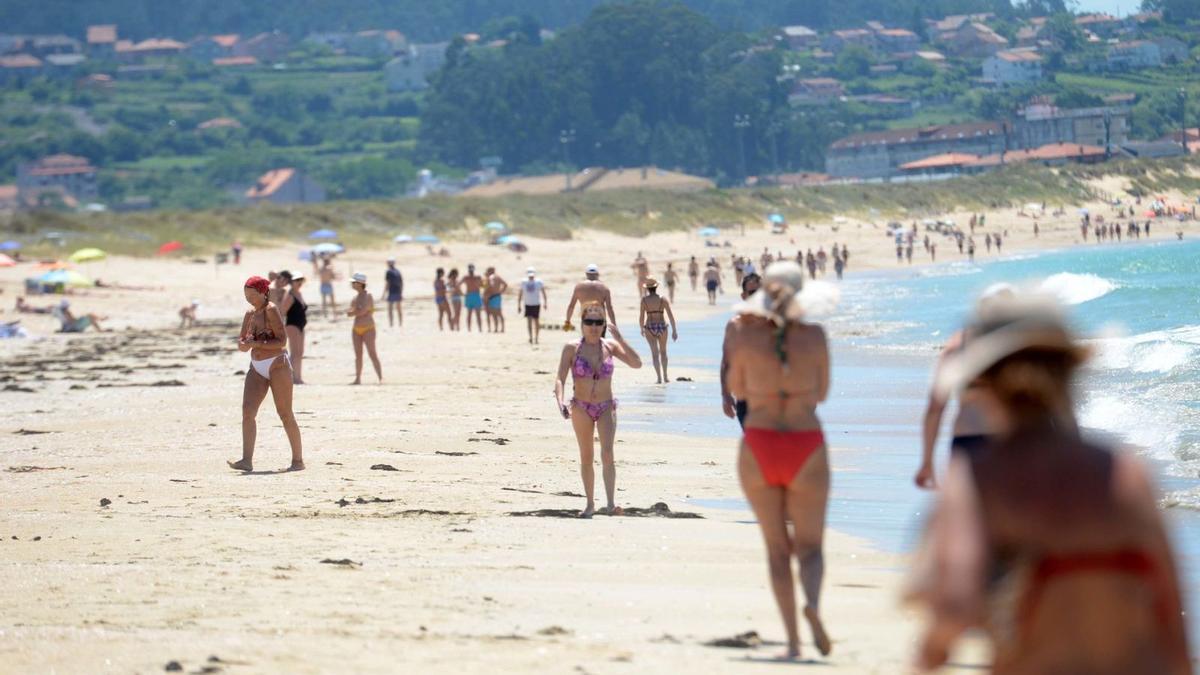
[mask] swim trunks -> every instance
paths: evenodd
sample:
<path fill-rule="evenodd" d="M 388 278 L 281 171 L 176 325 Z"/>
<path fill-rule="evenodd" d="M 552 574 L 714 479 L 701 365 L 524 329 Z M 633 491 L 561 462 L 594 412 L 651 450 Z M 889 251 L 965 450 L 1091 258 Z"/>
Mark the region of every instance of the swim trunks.
<path fill-rule="evenodd" d="M 482 306 L 482 299 L 479 291 L 470 291 L 465 294 L 464 305 L 467 310 L 480 309 Z"/>

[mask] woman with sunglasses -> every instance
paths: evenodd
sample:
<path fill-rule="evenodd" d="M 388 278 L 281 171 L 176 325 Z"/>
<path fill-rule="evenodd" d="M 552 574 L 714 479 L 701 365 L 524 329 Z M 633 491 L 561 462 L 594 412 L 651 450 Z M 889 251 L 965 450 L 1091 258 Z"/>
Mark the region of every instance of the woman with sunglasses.
<path fill-rule="evenodd" d="M 584 305 L 581 315 L 582 339 L 564 345 L 555 386 L 555 397 L 560 412 L 565 419 L 571 420 L 579 445 L 582 477 L 587 501 L 585 509 L 580 513 L 580 518 L 591 518 L 594 512 L 594 436 L 598 433 L 601 445 L 601 458 L 607 505 L 600 513 L 617 516 L 622 512 L 615 504 L 615 469 L 614 452 L 617 400 L 613 397 L 612 380 L 614 369 L 614 357 L 634 369 L 641 368 L 641 358 L 623 338 L 615 324 L 607 325 L 605 307 L 596 301 Z M 573 398 L 564 402 L 567 375 L 573 375 Z M 612 340 L 605 337 L 608 331 L 612 332 Z"/>

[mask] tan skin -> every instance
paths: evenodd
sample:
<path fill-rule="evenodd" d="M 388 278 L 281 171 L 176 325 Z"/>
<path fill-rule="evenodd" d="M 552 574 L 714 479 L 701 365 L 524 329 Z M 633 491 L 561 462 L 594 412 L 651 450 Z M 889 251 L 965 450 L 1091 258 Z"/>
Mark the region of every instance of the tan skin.
<path fill-rule="evenodd" d="M 593 302 L 600 303 L 606 311 L 609 324 L 616 324 L 610 289 L 599 280 L 599 274 L 588 274 L 586 281 L 578 283 L 574 289 L 566 313 L 565 323 L 570 324 L 577 303 L 583 306 Z"/>
<path fill-rule="evenodd" d="M 484 279 L 476 274 L 473 266 L 468 268 L 468 274 L 461 279 L 459 285 L 463 290 L 464 295 L 473 292 L 480 292 L 483 286 Z M 474 316 L 478 332 L 483 332 L 482 317 L 482 306 L 481 308 L 467 309 L 466 325 L 469 332 L 471 331 L 471 318 Z"/>
<path fill-rule="evenodd" d="M 302 377 L 302 367 L 305 348 L 304 332 L 296 326 L 287 325 L 286 330 L 292 363 L 294 384 L 304 384 Z M 292 305 L 296 300 L 293 296 L 298 297 L 303 302 L 303 296 L 301 292 L 306 280 L 302 278 L 293 280 L 290 285 L 290 292 L 284 296 L 280 309 L 281 313 L 285 318 Z"/>
<path fill-rule="evenodd" d="M 663 278 L 668 290 L 668 298 L 670 302 L 674 303 L 675 288 L 678 282 L 678 275 L 673 268 L 672 264 L 669 262 L 667 268 L 664 273 Z"/>
<path fill-rule="evenodd" d="M 331 284 L 337 277 L 329 259 L 327 258 L 322 261 L 322 265 L 318 273 L 318 277 L 322 285 L 327 284 Z M 326 314 L 327 308 L 332 311 L 332 315 L 336 320 L 337 310 L 336 302 L 332 288 L 328 294 L 322 293 L 321 299 L 322 303 L 322 314 Z"/>
<path fill-rule="evenodd" d="M 639 323 L 642 335 L 646 338 L 650 348 L 653 363 L 656 373 L 658 385 L 669 381 L 667 370 L 668 363 L 667 352 L 667 334 L 655 335 L 646 328 L 648 321 L 663 321 L 664 317 L 669 320 L 671 331 L 670 337 L 673 342 L 678 338 L 676 322 L 669 301 L 657 294 L 657 286 L 647 286 L 647 294 L 641 300 L 639 314 Z"/>
<path fill-rule="evenodd" d="M 448 310 L 450 318 L 450 324 L 451 330 L 456 331 L 461 329 L 462 297 L 457 270 L 454 270 L 448 275 L 446 284 L 450 292 Z"/>
<path fill-rule="evenodd" d="M 688 274 L 693 292 L 697 289 L 697 286 L 699 274 L 699 264 L 694 256 L 692 257 L 688 264 Z"/>
<path fill-rule="evenodd" d="M 507 282 L 495 272 L 494 268 L 488 268 L 484 296 L 484 307 L 488 317 L 488 324 L 489 332 L 505 332 L 505 324 L 502 311 L 490 308 L 487 301 L 495 295 L 502 295 L 508 288 Z"/>
<path fill-rule="evenodd" d="M 637 292 L 639 295 L 644 294 L 644 284 L 645 280 L 649 275 L 649 263 L 643 256 L 640 250 L 631 266 L 637 281 Z"/>
<path fill-rule="evenodd" d="M 436 275 L 434 283 L 435 299 L 435 304 L 438 314 L 438 324 L 439 330 L 444 330 L 444 325 L 443 320 L 448 323 L 451 330 L 455 330 L 455 317 L 452 313 L 447 294 L 447 286 L 456 282 L 456 278 L 452 276 L 448 281 L 443 277 L 440 271 Z"/>
<path fill-rule="evenodd" d="M 566 379 L 573 376 L 573 365 L 578 354 L 588 361 L 595 372 L 599 372 L 606 352 L 631 368 L 638 369 L 642 364 L 640 357 L 624 340 L 616 326 L 611 324 L 607 326 L 612 339 L 601 338 L 605 326 L 586 325 L 581 322 L 584 343 L 570 342 L 563 347 L 555 387 L 555 398 L 560 413 L 572 422 L 580 451 L 581 475 L 587 500 L 585 508 L 579 515 L 583 518 L 591 518 L 595 511 L 594 436 L 598 434 L 600 439 L 602 468 L 607 504 L 602 513 L 618 516 L 622 511 L 615 505 L 615 482 L 616 476 L 614 451 L 616 424 L 616 417 L 611 406 L 602 413 L 598 421 L 594 421 L 580 406 L 571 404 L 565 396 Z M 612 379 L 573 378 L 574 399 L 592 404 L 613 399 Z M 604 320 L 605 311 L 599 304 L 590 304 L 581 311 L 581 319 Z"/>
<path fill-rule="evenodd" d="M 752 315 L 736 314 L 726 325 L 722 346 L 722 357 L 719 369 L 723 414 L 732 419 L 736 418 L 736 400 L 730 392 L 728 382 L 729 359 L 728 361 L 730 338 L 740 328 L 735 324 L 754 321 L 767 321 L 763 319 Z M 752 281 L 743 285 L 742 300 L 745 300 L 758 290 L 760 285 L 757 281 Z"/>
<path fill-rule="evenodd" d="M 359 282 L 353 282 L 352 286 L 356 292 L 356 296 L 351 302 L 350 309 L 346 311 L 347 316 L 353 317 L 353 323 L 351 335 L 355 354 L 355 363 L 356 377 L 352 384 L 357 385 L 361 384 L 361 377 L 363 365 L 363 351 L 364 345 L 371 360 L 379 382 L 382 382 L 381 364 L 376 351 L 376 340 L 377 334 L 373 317 L 374 307 L 372 297 L 366 291 L 366 285 Z M 356 329 L 365 330 L 361 334 Z"/>
<path fill-rule="evenodd" d="M 276 409 L 284 428 L 291 448 L 292 458 L 288 471 L 304 470 L 300 430 L 292 409 L 293 397 L 292 373 L 286 358 L 275 358 L 270 367 L 269 378 L 265 378 L 252 368 L 248 368 L 244 384 L 242 411 L 242 428 L 243 448 L 241 461 L 227 463 L 231 468 L 246 472 L 252 471 L 257 428 L 256 419 L 258 410 L 269 391 L 272 395 Z M 282 355 L 287 344 L 286 333 L 277 307 L 268 302 L 267 296 L 251 288 L 244 288 L 245 298 L 254 308 L 245 314 L 239 336 L 238 349 L 243 352 L 249 351 L 252 360 L 263 360 Z M 254 336 L 265 332 L 273 333 L 274 339 L 255 341 Z"/>
<path fill-rule="evenodd" d="M 738 454 L 738 470 L 741 484 L 760 526 L 766 547 L 772 589 L 781 613 L 787 636 L 787 650 L 783 658 L 793 659 L 801 655 L 791 563 L 793 556 L 799 561 L 800 577 L 808 603 L 804 611 L 820 653 L 829 654 L 830 643 L 819 618 L 819 597 L 824 568 L 822 547 L 830 480 L 827 452 L 825 445 L 815 451 L 786 488 L 767 485 L 752 452 L 743 441 Z M 776 351 L 776 325 L 769 321 L 755 319 L 732 323 L 727 342 L 729 365 L 727 379 L 731 395 L 748 403 L 745 427 L 792 431 L 820 429 L 815 407 L 827 397 L 830 379 L 830 361 L 825 334 L 821 326 L 793 321 L 788 324 L 786 335 L 787 367 L 782 365 Z M 789 533 L 788 520 L 794 525 Z"/>

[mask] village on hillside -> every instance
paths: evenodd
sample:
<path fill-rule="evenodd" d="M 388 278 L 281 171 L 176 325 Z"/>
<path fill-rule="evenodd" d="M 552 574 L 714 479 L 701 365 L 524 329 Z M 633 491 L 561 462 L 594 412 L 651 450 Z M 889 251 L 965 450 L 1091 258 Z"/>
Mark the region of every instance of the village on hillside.
<path fill-rule="evenodd" d="M 0 106 L 0 149 L 19 138 L 37 148 L 27 136 L 35 121 L 55 130 L 55 151 L 32 157 L 15 154 L 0 169 L 0 209 L 135 209 L 185 205 L 322 202 L 327 199 L 418 197 L 434 193 L 489 196 L 635 188 L 702 190 L 717 186 L 713 176 L 694 176 L 670 167 L 573 167 L 567 157 L 573 137 L 562 132 L 563 168 L 534 175 L 507 175 L 501 158 L 482 158 L 477 167 L 396 167 L 413 159 L 419 99 L 445 61 L 450 42 L 414 43 L 396 29 L 290 35 L 275 33 L 126 38 L 118 25 L 92 25 L 81 35 L 0 35 L 0 90 L 27 92 L 32 107 Z M 1040 16 L 1015 24 L 989 14 L 947 16 L 900 28 L 871 20 L 861 27 L 822 32 L 796 24 L 758 36 L 756 49 L 784 52 L 782 79 L 788 83 L 788 102 L 798 115 L 816 115 L 827 109 L 850 110 L 878 128 L 847 134 L 828 143 L 823 165 L 798 168 L 776 160 L 776 170 L 737 181 L 742 185 L 927 180 L 984 172 L 1012 163 L 1097 163 L 1119 158 L 1164 158 L 1200 152 L 1200 125 L 1187 117 L 1189 91 L 1173 84 L 1196 80 L 1200 35 L 1187 27 L 1167 26 L 1159 13 L 1147 12 L 1120 18 L 1102 14 L 1076 15 L 1071 23 Z M 996 94 L 1043 81 L 1067 83 L 1095 94 L 1082 104 L 1032 94 L 1012 110 L 997 110 L 985 119 L 962 119 L 952 101 L 965 90 Z M 284 148 L 326 170 L 315 173 L 301 165 L 225 166 L 231 146 Z M 1160 133 L 1147 138 L 1132 118 L 1144 95 L 1176 94 L 1179 104 L 1161 113 Z M 292 105 L 334 127 L 336 114 L 360 111 L 335 137 L 287 110 Z M 270 98 L 266 85 L 282 81 L 313 88 L 302 99 Z M 470 50 L 500 50 L 506 42 L 468 33 L 457 38 Z M 172 149 L 161 154 L 130 137 L 150 128 Z M 373 158 L 372 174 L 349 160 Z M 542 29 L 540 39 L 555 40 L 555 32 Z"/>

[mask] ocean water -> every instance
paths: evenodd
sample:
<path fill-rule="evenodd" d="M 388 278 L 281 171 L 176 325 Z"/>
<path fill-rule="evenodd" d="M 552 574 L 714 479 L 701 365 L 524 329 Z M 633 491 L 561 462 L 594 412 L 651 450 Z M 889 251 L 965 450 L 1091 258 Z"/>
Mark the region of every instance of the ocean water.
<path fill-rule="evenodd" d="M 979 264 L 955 263 L 849 275 L 840 285 L 841 305 L 822 320 L 830 332 L 833 364 L 831 394 L 819 412 L 834 453 L 831 459 L 836 469 L 829 513 L 829 527 L 866 538 L 887 551 L 912 550 L 933 496 L 914 487 L 911 480 L 920 456 L 919 426 L 935 360 L 943 342 L 962 324 L 978 294 L 993 283 L 1004 282 L 1056 294 L 1068 307 L 1071 324 L 1097 351 L 1083 376 L 1077 396 L 1079 417 L 1086 431 L 1131 445 L 1155 466 L 1188 589 L 1200 589 L 1200 358 L 1200 241 L 1160 241 L 1156 243 L 1129 243 L 979 259 Z M 719 389 L 715 383 L 673 383 L 666 387 L 645 387 L 625 396 L 621 425 L 631 428 L 726 437 L 735 448 L 740 429 L 720 413 Z M 673 364 L 716 369 L 726 316 L 680 326 L 681 341 L 671 348 Z M 746 510 L 740 493 L 701 504 Z M 949 429 L 943 431 L 937 458 L 944 466 Z M 1188 599 L 1194 614 L 1200 607 L 1195 593 Z M 1200 638 L 1200 622 L 1193 622 L 1193 638 Z M 955 412 L 951 408 L 946 415 L 947 427 Z"/>

